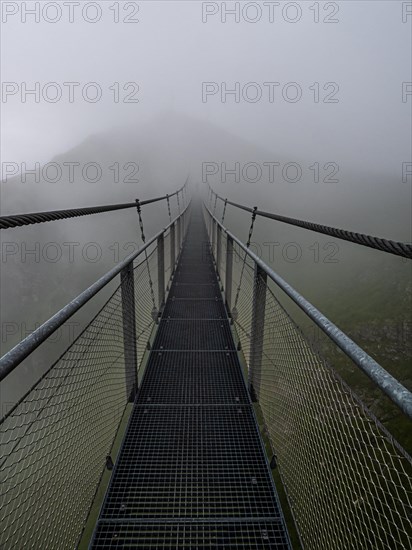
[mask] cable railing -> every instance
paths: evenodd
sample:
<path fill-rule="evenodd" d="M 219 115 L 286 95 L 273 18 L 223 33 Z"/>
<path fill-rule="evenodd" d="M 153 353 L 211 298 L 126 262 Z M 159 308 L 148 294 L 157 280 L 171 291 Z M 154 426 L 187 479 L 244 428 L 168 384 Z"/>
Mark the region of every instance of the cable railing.
<path fill-rule="evenodd" d="M 220 276 L 227 306 L 247 365 L 249 390 L 260 406 L 266 430 L 274 455 L 272 463 L 277 465 L 302 546 L 306 550 L 373 548 L 377 550 L 406 549 L 412 547 L 412 459 L 314 346 L 301 326 L 302 317 L 291 314 L 296 305 L 307 321 L 321 330 L 326 340 L 342 349 L 346 361 L 360 369 L 411 419 L 412 415 L 412 394 L 269 267 L 215 217 L 210 209 L 204 204 L 204 213 L 217 270 Z"/>
<path fill-rule="evenodd" d="M 10 372 L 24 374 L 24 360 L 72 316 L 112 281 L 118 281 L 117 287 L 103 306 L 77 338 L 52 365 L 45 365 L 45 373 L 0 421 L 1 452 L 0 459 L 0 546 L 6 548 L 72 549 L 78 545 L 91 511 L 105 471 L 113 466 L 114 445 L 138 389 L 147 351 L 153 338 L 170 280 L 176 265 L 188 224 L 190 205 L 182 205 L 180 214 L 139 249 L 121 262 L 0 359 L 0 378 L 4 385 Z"/>
<path fill-rule="evenodd" d="M 139 207 L 165 200 L 167 201 L 170 215 L 170 199 L 176 195 L 178 208 L 180 214 L 180 201 L 179 197 L 181 193 L 183 200 L 187 191 L 187 179 L 185 184 L 175 192 L 158 197 L 141 201 L 137 199 L 133 202 L 104 205 L 72 209 L 68 209 L 20 214 L 16 214 L 4 216 L 0 216 L 0 229 L 8 229 L 16 227 L 41 223 L 95 214 Z"/>
<path fill-rule="evenodd" d="M 218 200 L 224 202 L 224 212 L 229 204 L 237 208 L 255 215 L 292 225 L 308 230 L 327 235 L 343 240 L 396 255 L 402 257 L 412 259 L 412 244 L 408 243 L 400 242 L 342 229 L 328 226 L 308 221 L 298 219 L 263 211 L 255 207 L 251 207 L 234 202 L 217 194 L 209 185 L 210 200 L 214 200 L 214 211 Z"/>

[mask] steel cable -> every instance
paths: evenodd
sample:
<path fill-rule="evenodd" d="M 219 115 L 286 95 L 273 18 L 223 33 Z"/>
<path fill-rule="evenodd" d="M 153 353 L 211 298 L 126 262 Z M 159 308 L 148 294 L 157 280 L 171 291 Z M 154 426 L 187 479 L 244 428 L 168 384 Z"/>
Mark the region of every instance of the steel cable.
<path fill-rule="evenodd" d="M 0 229 L 8 229 L 16 227 L 41 223 L 83 216 L 132 208 L 136 206 L 135 202 L 123 203 L 72 209 L 59 210 L 10 215 L 6 216 L 0 216 Z M 142 206 L 165 200 L 179 193 L 184 188 L 182 188 L 172 194 L 142 201 L 140 201 L 140 206 Z"/>
<path fill-rule="evenodd" d="M 256 209 L 256 215 L 285 223 L 334 237 L 343 240 L 406 258 L 412 259 L 412 244 L 390 240 L 347 230 L 328 226 L 321 224 L 275 214 Z M 216 193 L 210 188 L 212 196 L 215 195 L 216 198 L 233 206 L 248 212 L 253 212 L 253 208 L 225 199 Z"/>

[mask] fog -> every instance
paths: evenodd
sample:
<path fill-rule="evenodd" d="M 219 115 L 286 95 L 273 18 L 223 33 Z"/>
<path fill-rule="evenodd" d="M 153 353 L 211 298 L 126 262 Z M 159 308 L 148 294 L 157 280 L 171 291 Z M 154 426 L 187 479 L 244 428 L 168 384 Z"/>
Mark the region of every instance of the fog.
<path fill-rule="evenodd" d="M 412 10 L 409 2 L 200 2 L 196 1 L 84 2 L 2 2 L 2 75 L 1 214 L 81 207 L 145 199 L 175 191 L 188 177 L 192 190 L 211 185 L 216 192 L 232 200 L 281 214 L 406 242 L 411 242 L 411 108 L 412 104 L 411 43 Z M 4 352 L 21 339 L 23 330 L 31 331 L 126 255 L 125 243 L 141 244 L 136 211 L 127 210 L 2 231 L 2 347 Z M 396 312 L 401 309 L 408 320 L 411 302 L 410 266 L 400 259 L 275 222 L 258 220 L 252 241 L 261 256 L 327 314 L 350 329 L 350 318 L 343 299 L 351 292 L 368 302 L 368 291 L 381 296 L 391 294 Z M 142 209 L 146 235 L 154 234 L 169 221 L 165 203 Z M 232 231 L 246 240 L 251 217 L 228 206 L 225 221 Z M 314 261 L 314 244 L 320 247 L 320 261 Z M 336 262 L 325 261 L 326 255 L 334 251 Z M 76 243 L 73 259 L 66 243 Z M 373 307 L 382 308 L 387 299 L 381 299 Z M 272 255 L 268 243 L 277 243 Z M 85 251 L 91 242 L 90 257 Z"/>

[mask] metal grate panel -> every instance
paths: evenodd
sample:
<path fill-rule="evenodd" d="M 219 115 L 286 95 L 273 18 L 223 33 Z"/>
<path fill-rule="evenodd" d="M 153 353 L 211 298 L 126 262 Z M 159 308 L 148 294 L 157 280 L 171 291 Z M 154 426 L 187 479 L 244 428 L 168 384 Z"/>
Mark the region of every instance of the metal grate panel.
<path fill-rule="evenodd" d="M 194 263 L 193 266 L 188 265 L 177 270 L 174 278 L 174 282 L 178 284 L 185 283 L 216 283 L 216 276 L 214 272 L 211 267 L 204 266 L 203 265 L 201 271 L 198 266 L 198 263 Z"/>
<path fill-rule="evenodd" d="M 218 517 L 243 518 L 277 517 L 279 513 L 269 474 L 250 406 L 190 407 L 156 407 L 136 406 L 133 412 L 111 487 L 102 512 L 102 518 L 122 519 L 133 518 L 214 518 Z"/>
<path fill-rule="evenodd" d="M 202 299 L 200 298 L 208 299 L 221 298 L 221 296 L 218 285 L 216 283 L 212 284 L 178 284 L 174 283 L 170 290 L 170 298 L 189 299 Z"/>
<path fill-rule="evenodd" d="M 264 550 L 285 550 L 289 548 L 282 523 L 274 521 L 240 522 L 220 523 L 216 522 L 196 523 L 175 522 L 171 523 L 125 523 L 105 522 L 100 524 L 95 538 L 94 549 L 114 549 L 131 550 L 137 548 L 152 550 L 174 550 L 178 549 L 219 550 L 233 549 Z"/>
<path fill-rule="evenodd" d="M 159 365 L 171 366 L 173 365 L 184 366 L 188 366 L 192 364 L 196 364 L 198 368 L 206 367 L 211 364 L 221 368 L 232 367 L 238 364 L 237 351 L 171 351 L 165 350 L 167 351 L 152 351 L 150 358 L 150 364 L 155 367 Z"/>
<path fill-rule="evenodd" d="M 238 361 L 234 352 L 198 353 L 153 352 L 147 368 L 138 400 L 139 404 L 227 404 L 248 403 L 248 397 Z M 196 357 L 202 357 L 202 365 Z M 191 354 L 189 358 L 184 356 Z M 227 356 L 232 357 L 228 361 Z"/>
<path fill-rule="evenodd" d="M 180 262 L 181 266 L 189 266 L 193 267 L 193 265 L 198 264 L 209 265 L 213 265 L 213 257 L 209 248 L 203 247 L 189 251 L 185 250 L 181 253 Z"/>
<path fill-rule="evenodd" d="M 163 349 L 176 350 L 228 350 L 235 349 L 233 340 L 228 320 L 162 320 L 159 327 L 153 346 L 153 349 L 159 350 Z"/>
<path fill-rule="evenodd" d="M 217 319 L 227 319 L 227 314 L 224 306 L 222 300 L 185 300 L 177 299 L 168 301 L 163 314 L 163 319 Z"/>

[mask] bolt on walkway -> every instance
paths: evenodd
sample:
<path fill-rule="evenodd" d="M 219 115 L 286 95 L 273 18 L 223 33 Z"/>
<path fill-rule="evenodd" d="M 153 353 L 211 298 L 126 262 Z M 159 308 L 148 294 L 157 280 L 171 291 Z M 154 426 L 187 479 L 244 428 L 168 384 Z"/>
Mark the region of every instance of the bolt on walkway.
<path fill-rule="evenodd" d="M 194 205 L 187 235 L 141 385 L 97 524 L 90 548 L 143 548 L 148 549 L 207 548 L 290 549 L 289 539 L 254 414 L 253 407 L 247 391 L 212 259 L 207 245 L 208 239 L 200 207 Z"/>

